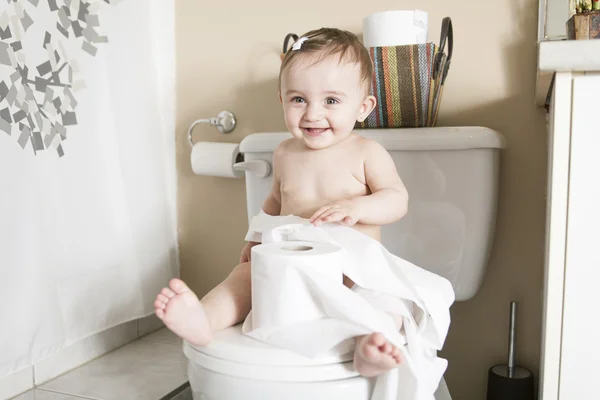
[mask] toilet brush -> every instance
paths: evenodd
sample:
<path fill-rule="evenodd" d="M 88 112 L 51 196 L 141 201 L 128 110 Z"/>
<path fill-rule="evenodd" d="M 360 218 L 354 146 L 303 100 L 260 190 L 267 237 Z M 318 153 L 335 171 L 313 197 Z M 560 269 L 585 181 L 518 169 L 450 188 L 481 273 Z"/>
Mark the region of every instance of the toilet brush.
<path fill-rule="evenodd" d="M 496 365 L 490 368 L 488 373 L 487 400 L 534 400 L 534 382 L 532 372 L 522 367 L 515 365 L 516 347 L 515 348 L 516 336 L 516 325 L 517 303 L 513 301 L 510 304 L 510 314 L 508 365 Z"/>

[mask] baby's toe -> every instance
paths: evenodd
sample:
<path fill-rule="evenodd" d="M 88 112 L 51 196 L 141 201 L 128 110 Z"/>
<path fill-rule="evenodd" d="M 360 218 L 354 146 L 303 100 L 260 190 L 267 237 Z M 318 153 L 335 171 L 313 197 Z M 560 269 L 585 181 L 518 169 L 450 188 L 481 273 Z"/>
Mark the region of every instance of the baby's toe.
<path fill-rule="evenodd" d="M 391 354 L 391 356 L 395 359 L 397 363 L 400 363 L 402 359 L 401 353 L 400 349 L 399 349 L 395 347 L 392 351 Z"/>
<path fill-rule="evenodd" d="M 377 360 L 380 356 L 380 351 L 377 346 L 367 345 L 363 350 L 363 351 L 365 358 L 371 361 Z"/>
<path fill-rule="evenodd" d="M 165 288 L 162 289 L 160 293 L 161 294 L 166 297 L 169 298 L 171 298 L 175 296 L 175 293 L 170 289 L 165 287 Z"/>
<path fill-rule="evenodd" d="M 377 347 L 380 347 L 386 344 L 386 340 L 382 333 L 373 333 L 369 338 L 369 344 L 371 344 Z"/>
<path fill-rule="evenodd" d="M 383 353 L 387 354 L 391 354 L 392 350 L 393 350 L 393 346 L 388 342 L 381 346 L 380 348 Z"/>
<path fill-rule="evenodd" d="M 182 293 L 190 290 L 188 286 L 180 279 L 176 278 L 173 278 L 169 283 L 169 287 L 170 289 L 173 293 L 173 295 Z"/>
<path fill-rule="evenodd" d="M 168 297 L 160 293 L 157 296 L 156 301 L 160 302 L 164 304 L 168 303 L 169 299 Z"/>

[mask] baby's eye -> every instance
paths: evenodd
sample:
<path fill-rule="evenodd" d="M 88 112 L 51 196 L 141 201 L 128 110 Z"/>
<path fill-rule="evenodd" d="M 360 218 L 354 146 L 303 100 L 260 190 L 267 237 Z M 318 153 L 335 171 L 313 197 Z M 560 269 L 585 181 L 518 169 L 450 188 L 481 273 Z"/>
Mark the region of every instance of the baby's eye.
<path fill-rule="evenodd" d="M 329 105 L 337 104 L 340 102 L 337 99 L 333 98 L 327 98 L 326 100 L 326 104 Z"/>
<path fill-rule="evenodd" d="M 292 102 L 295 103 L 303 103 L 305 102 L 303 98 L 301 97 L 294 97 L 293 99 L 292 97 Z"/>

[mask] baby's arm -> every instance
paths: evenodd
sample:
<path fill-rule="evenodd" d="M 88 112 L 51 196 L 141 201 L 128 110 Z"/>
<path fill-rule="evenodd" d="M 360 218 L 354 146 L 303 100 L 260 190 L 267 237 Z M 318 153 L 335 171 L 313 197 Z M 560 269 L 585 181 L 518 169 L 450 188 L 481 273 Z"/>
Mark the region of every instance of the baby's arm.
<path fill-rule="evenodd" d="M 394 162 L 388 152 L 378 142 L 367 140 L 362 144 L 364 151 L 364 167 L 366 183 L 370 190 L 370 195 L 356 197 L 339 201 L 321 208 L 311 217 L 310 221 L 317 226 L 325 222 L 338 222 L 344 225 L 352 226 L 357 223 L 369 225 L 385 225 L 399 220 L 406 214 L 408 206 L 408 193 L 398 173 Z"/>
<path fill-rule="evenodd" d="M 271 191 L 263 204 L 262 209 L 266 214 L 274 216 L 279 216 L 281 209 L 281 203 L 280 180 L 277 171 L 278 171 L 277 167 L 279 160 L 282 155 L 283 150 L 281 145 L 276 148 L 274 153 L 273 160 L 273 183 Z"/>
<path fill-rule="evenodd" d="M 375 141 L 368 141 L 368 145 L 365 146 L 365 156 L 364 163 L 366 183 L 372 194 L 365 196 L 357 197 L 356 200 L 358 204 L 359 214 L 359 222 L 364 224 L 373 225 L 385 225 L 399 220 L 406 215 L 408 208 L 408 193 L 397 171 L 397 168 L 392 158 L 385 148 Z"/>

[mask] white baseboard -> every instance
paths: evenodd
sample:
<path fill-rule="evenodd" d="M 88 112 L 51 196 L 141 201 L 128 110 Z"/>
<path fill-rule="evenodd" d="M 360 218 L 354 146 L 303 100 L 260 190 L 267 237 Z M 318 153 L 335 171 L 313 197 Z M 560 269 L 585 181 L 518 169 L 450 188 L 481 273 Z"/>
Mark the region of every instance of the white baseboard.
<path fill-rule="evenodd" d="M 3 378 L 0 378 L 0 400 L 8 399 L 18 395 L 34 387 L 34 378 L 33 367 L 29 367 L 23 370 L 22 370 Z"/>
<path fill-rule="evenodd" d="M 52 355 L 34 364 L 34 382 L 36 386 L 42 384 L 59 376 L 92 360 L 116 349 L 138 338 L 138 321 L 130 321 L 99 333 L 60 350 Z"/>
<path fill-rule="evenodd" d="M 138 320 L 138 332 L 139 338 L 164 327 L 164 323 L 153 314 L 152 315 L 142 318 Z"/>
<path fill-rule="evenodd" d="M 21 371 L 0 379 L 0 400 L 9 399 L 59 376 L 88 362 L 165 326 L 154 314 L 140 319 L 128 322 L 106 330 L 62 349 L 48 357 Z"/>

